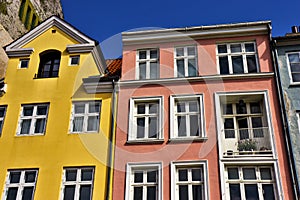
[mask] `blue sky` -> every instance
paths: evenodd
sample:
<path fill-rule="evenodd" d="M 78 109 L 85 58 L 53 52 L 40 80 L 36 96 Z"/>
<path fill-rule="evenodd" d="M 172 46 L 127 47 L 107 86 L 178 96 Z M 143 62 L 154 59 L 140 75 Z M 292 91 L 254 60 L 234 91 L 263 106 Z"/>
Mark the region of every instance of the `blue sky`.
<path fill-rule="evenodd" d="M 300 26 L 300 0 L 253 0 L 249 1 L 237 0 L 186 0 L 182 1 L 172 0 L 153 0 L 149 1 L 133 0 L 129 1 L 95 0 L 76 1 L 72 0 L 61 0 L 64 14 L 65 20 L 87 35 L 99 41 L 102 49 L 106 58 L 115 58 L 121 56 L 121 32 L 139 28 L 151 27 L 166 28 L 184 27 L 230 23 L 270 20 L 272 21 L 272 36 L 281 36 L 291 31 L 291 26 L 295 25 Z"/>

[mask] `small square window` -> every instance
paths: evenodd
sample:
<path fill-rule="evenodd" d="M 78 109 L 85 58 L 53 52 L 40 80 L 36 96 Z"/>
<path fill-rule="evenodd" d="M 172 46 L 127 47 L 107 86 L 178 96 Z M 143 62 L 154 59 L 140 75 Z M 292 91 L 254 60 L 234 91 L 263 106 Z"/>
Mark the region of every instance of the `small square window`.
<path fill-rule="evenodd" d="M 70 56 L 70 65 L 79 65 L 80 57 L 81 56 L 78 55 L 74 56 Z"/>
<path fill-rule="evenodd" d="M 19 69 L 20 68 L 28 68 L 29 64 L 29 59 L 20 59 Z"/>

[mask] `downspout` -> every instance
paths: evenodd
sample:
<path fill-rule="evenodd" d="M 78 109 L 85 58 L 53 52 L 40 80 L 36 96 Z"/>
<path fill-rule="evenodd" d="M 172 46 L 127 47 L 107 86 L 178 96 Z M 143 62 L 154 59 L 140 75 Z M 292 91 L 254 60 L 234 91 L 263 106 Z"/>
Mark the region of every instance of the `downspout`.
<path fill-rule="evenodd" d="M 111 125 L 109 138 L 108 157 L 108 161 L 107 180 L 106 195 L 105 199 L 107 200 L 111 200 L 112 198 L 112 188 L 113 182 L 112 178 L 113 178 L 114 164 L 114 160 L 115 140 L 116 125 L 115 121 L 116 119 L 117 103 L 117 92 L 115 80 L 114 78 L 112 81 L 113 92 L 112 90 L 112 96 L 111 115 Z"/>
<path fill-rule="evenodd" d="M 294 161 L 291 147 L 291 143 L 290 134 L 287 117 L 285 110 L 285 105 L 283 95 L 283 91 L 281 81 L 279 74 L 280 74 L 279 70 L 278 57 L 277 49 L 275 48 L 276 44 L 276 40 L 272 40 L 271 35 L 270 37 L 271 45 L 270 43 L 271 49 L 272 57 L 274 65 L 275 78 L 277 91 L 277 95 L 279 96 L 278 101 L 279 99 L 281 117 L 283 124 L 283 130 L 285 138 L 285 143 L 288 156 L 288 162 L 290 166 L 290 174 L 292 178 L 292 180 L 294 196 L 297 199 L 299 199 L 299 187 L 297 181 L 295 181 L 295 178 L 296 170 Z"/>

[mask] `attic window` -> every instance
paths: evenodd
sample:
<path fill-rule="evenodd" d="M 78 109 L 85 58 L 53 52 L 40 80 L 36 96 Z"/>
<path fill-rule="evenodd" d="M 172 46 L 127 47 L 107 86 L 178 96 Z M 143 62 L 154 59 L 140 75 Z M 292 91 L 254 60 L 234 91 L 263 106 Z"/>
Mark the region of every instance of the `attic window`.
<path fill-rule="evenodd" d="M 37 78 L 45 78 L 58 77 L 59 69 L 60 66 L 61 52 L 56 50 L 48 50 L 46 51 L 41 53 L 40 56 L 40 61 L 38 74 Z"/>
<path fill-rule="evenodd" d="M 74 55 L 76 56 L 70 56 L 70 64 L 71 66 L 78 65 L 79 65 L 80 57 L 79 55 Z"/>
<path fill-rule="evenodd" d="M 20 69 L 24 68 L 28 68 L 29 63 L 29 59 L 20 59 L 19 67 Z"/>

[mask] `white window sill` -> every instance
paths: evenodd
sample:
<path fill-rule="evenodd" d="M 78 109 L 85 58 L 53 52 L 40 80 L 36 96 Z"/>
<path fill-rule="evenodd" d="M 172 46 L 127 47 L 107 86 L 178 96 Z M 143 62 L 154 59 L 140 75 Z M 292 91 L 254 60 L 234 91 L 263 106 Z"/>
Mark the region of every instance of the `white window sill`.
<path fill-rule="evenodd" d="M 141 140 L 129 140 L 125 143 L 128 144 L 148 144 L 159 143 L 163 143 L 164 141 L 164 139 L 143 139 Z"/>
<path fill-rule="evenodd" d="M 16 137 L 23 137 L 23 136 L 27 137 L 34 136 L 43 136 L 46 134 L 44 133 L 38 133 L 34 134 L 17 134 Z"/>
<path fill-rule="evenodd" d="M 181 138 L 177 137 L 179 138 L 170 138 L 168 141 L 168 143 L 183 143 L 198 142 L 203 142 L 208 140 L 208 138 L 206 137 L 179 137 Z"/>

